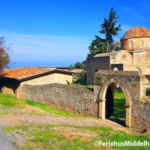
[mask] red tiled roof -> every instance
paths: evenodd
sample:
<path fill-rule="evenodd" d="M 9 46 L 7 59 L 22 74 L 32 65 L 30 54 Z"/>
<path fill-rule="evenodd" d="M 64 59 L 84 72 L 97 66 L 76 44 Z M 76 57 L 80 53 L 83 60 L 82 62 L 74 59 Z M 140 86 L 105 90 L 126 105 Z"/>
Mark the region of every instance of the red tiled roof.
<path fill-rule="evenodd" d="M 41 74 L 55 70 L 55 68 L 19 68 L 15 69 L 11 69 L 5 70 L 0 74 L 4 75 L 4 77 L 12 78 L 17 79 L 23 79 L 29 77 L 30 77 Z"/>
<path fill-rule="evenodd" d="M 134 27 L 130 29 L 125 33 L 125 34 L 123 38 L 124 39 L 138 37 L 150 37 L 150 32 L 147 28 L 141 27 Z"/>

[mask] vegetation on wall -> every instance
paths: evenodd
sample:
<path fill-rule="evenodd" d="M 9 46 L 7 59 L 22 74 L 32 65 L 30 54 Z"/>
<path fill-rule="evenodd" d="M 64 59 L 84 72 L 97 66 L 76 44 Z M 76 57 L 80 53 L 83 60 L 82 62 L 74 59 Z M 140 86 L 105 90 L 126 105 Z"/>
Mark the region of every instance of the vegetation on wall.
<path fill-rule="evenodd" d="M 87 86 L 86 78 L 87 80 L 86 69 L 87 65 L 86 61 L 82 61 L 84 62 L 77 62 L 72 66 L 71 64 L 70 68 L 71 70 L 78 69 L 79 69 L 79 72 L 75 73 L 73 77 L 73 85 L 82 86 Z"/>
<path fill-rule="evenodd" d="M 82 71 L 79 73 L 77 73 L 74 77 L 74 79 L 73 83 L 76 84 L 82 85 L 86 85 L 86 71 L 82 70 L 84 71 Z"/>

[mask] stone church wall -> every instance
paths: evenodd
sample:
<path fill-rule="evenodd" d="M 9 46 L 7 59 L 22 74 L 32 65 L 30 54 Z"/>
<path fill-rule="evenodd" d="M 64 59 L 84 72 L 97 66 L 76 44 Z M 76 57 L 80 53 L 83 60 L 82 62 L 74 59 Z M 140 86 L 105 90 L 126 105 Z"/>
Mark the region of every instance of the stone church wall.
<path fill-rule="evenodd" d="M 127 50 L 142 50 L 150 48 L 150 38 L 146 37 L 143 37 L 139 38 L 134 38 L 122 39 L 121 44 L 121 48 Z"/>
<path fill-rule="evenodd" d="M 149 50 L 141 51 L 137 51 L 136 53 L 136 50 L 133 54 L 133 64 L 137 64 L 135 65 L 142 64 L 150 64 L 150 48 Z"/>
<path fill-rule="evenodd" d="M 93 84 L 94 82 L 94 73 L 99 70 L 110 70 L 110 58 L 109 56 L 107 57 L 95 57 L 87 61 L 87 84 Z"/>

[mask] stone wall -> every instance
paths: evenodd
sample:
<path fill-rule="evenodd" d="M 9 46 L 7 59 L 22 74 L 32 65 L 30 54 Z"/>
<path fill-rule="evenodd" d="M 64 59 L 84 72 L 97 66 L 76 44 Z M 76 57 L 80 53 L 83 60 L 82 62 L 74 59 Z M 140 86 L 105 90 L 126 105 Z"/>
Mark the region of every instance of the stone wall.
<path fill-rule="evenodd" d="M 99 70 L 110 70 L 110 57 L 108 56 L 106 57 L 95 57 L 88 60 L 87 61 L 87 84 L 92 84 L 93 86 L 94 82 L 94 73 Z"/>
<path fill-rule="evenodd" d="M 145 50 L 141 51 L 134 51 L 133 54 L 133 64 L 137 64 L 135 65 L 139 64 L 138 65 L 142 64 L 146 64 L 149 65 L 150 63 L 150 48 L 148 49 L 144 51 Z"/>
<path fill-rule="evenodd" d="M 135 131 L 139 131 L 141 132 L 145 131 L 150 130 L 150 97 L 146 97 L 144 98 L 139 101 L 133 101 L 132 108 L 132 127 Z"/>
<path fill-rule="evenodd" d="M 148 37 L 143 37 L 141 38 L 134 38 L 122 39 L 121 42 L 122 49 L 129 50 L 140 50 L 141 48 L 141 50 L 149 48 L 148 49 L 150 48 L 150 38 Z"/>
<path fill-rule="evenodd" d="M 27 80 L 23 82 L 21 82 L 21 85 L 27 84 L 32 85 L 38 85 L 49 84 L 54 83 L 67 84 L 71 84 L 73 79 L 72 80 L 72 75 L 57 73 L 54 73 L 46 75 L 36 78 L 32 78 L 34 79 Z"/>
<path fill-rule="evenodd" d="M 125 109 L 126 107 L 126 125 L 129 127 L 133 128 L 133 130 L 143 132 L 141 131 L 150 130 L 150 100 L 146 97 L 145 96 L 145 79 L 146 77 L 138 72 L 132 71 L 134 72 L 128 71 L 110 71 L 112 70 L 106 71 L 101 71 L 103 70 L 99 71 L 95 74 L 95 88 L 94 86 L 95 99 L 99 104 L 99 116 L 101 119 L 105 119 L 105 104 L 106 106 L 105 101 L 106 91 L 111 83 L 114 83 L 120 86 L 124 94 L 126 102 Z"/>
<path fill-rule="evenodd" d="M 48 84 L 46 85 L 39 85 L 35 86 L 31 85 L 23 85 L 21 88 L 21 92 L 22 90 L 20 97 L 26 99 L 33 100 L 38 102 L 43 103 L 56 108 L 59 109 L 78 114 L 89 116 L 97 116 L 98 113 L 97 106 L 96 102 L 94 102 L 94 96 L 92 91 L 88 89 L 81 87 L 71 86 L 67 85 L 55 84 Z"/>
<path fill-rule="evenodd" d="M 130 64 L 128 65 L 132 64 L 132 59 L 133 59 L 131 54 L 126 50 L 119 50 L 116 56 L 114 56 L 112 55 L 110 60 L 110 64 Z"/>

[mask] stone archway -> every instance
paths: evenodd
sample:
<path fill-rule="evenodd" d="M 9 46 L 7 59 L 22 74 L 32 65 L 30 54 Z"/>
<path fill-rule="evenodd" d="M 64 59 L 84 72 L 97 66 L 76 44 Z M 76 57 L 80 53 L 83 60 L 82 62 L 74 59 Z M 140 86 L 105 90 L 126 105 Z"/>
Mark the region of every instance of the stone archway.
<path fill-rule="evenodd" d="M 110 79 L 103 83 L 103 84 L 100 89 L 98 98 L 99 106 L 99 118 L 103 119 L 107 118 L 105 117 L 106 115 L 106 98 L 105 98 L 107 90 L 110 84 L 115 83 L 117 85 L 119 85 L 123 92 L 125 97 L 125 102 L 126 102 L 125 106 L 126 110 L 126 115 L 125 124 L 127 127 L 131 127 L 131 109 L 132 103 L 130 95 L 127 89 L 123 84 L 122 82 L 117 79 L 113 78 Z"/>

